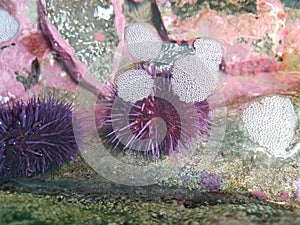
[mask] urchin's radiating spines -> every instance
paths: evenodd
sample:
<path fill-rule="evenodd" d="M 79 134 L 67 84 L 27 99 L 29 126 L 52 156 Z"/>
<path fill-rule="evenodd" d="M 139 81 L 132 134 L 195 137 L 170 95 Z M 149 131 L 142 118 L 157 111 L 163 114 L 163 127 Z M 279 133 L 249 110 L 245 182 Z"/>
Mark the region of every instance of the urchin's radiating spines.
<path fill-rule="evenodd" d="M 174 64 L 174 68 L 172 80 L 171 80 L 174 92 L 179 96 L 182 101 L 189 102 L 193 102 L 202 101 L 209 97 L 219 86 L 221 77 L 221 73 L 219 71 L 211 70 L 206 63 L 202 59 L 195 55 L 188 55 L 178 59 Z"/>
<path fill-rule="evenodd" d="M 209 128 L 210 120 L 208 115 L 209 111 L 209 105 L 208 101 L 187 103 L 180 100 L 177 95 L 173 92 L 171 83 L 172 75 L 172 68 L 167 69 L 167 67 L 158 68 L 154 65 L 142 66 L 141 64 L 138 69 L 144 69 L 154 81 L 154 86 L 152 94 L 145 98 L 134 103 L 127 102 L 117 96 L 117 87 L 111 88 L 111 92 L 101 104 L 106 107 L 106 112 L 102 117 L 101 124 L 99 127 L 99 133 L 106 143 L 110 143 L 116 149 L 128 150 L 140 152 L 157 157 L 167 154 L 171 155 L 176 151 L 182 151 L 195 148 L 196 141 L 200 139 L 205 140 L 205 136 L 209 134 Z"/>
<path fill-rule="evenodd" d="M 13 17 L 6 11 L 0 8 L 0 44 L 9 40 L 18 32 L 19 26 L 19 25 L 16 19 Z"/>
<path fill-rule="evenodd" d="M 259 101 L 251 103 L 247 108 L 243 110 L 242 116 L 242 120 L 250 138 L 255 142 L 262 146 L 267 148 L 270 154 L 276 157 L 280 157 L 285 158 L 288 154 L 287 149 L 294 136 L 297 123 L 297 117 L 292 104 L 290 100 L 287 98 L 279 96 L 268 96 Z"/>
<path fill-rule="evenodd" d="M 125 72 L 116 78 L 116 83 L 118 90 L 118 96 L 124 100 L 127 101 L 134 103 L 137 101 L 147 97 L 150 95 L 154 84 L 154 81 L 151 76 L 148 75 L 146 71 L 142 70 L 130 70 Z"/>
<path fill-rule="evenodd" d="M 5 179 L 26 176 L 31 176 L 44 173 L 57 168 L 76 157 L 79 151 L 74 136 L 72 124 L 72 103 L 68 103 L 63 100 L 58 100 L 50 96 L 40 98 L 34 97 L 26 103 L 18 101 L 0 106 L 0 178 Z"/>
<path fill-rule="evenodd" d="M 137 23 L 128 26 L 125 32 L 125 39 L 128 51 L 133 59 L 143 61 L 136 66 L 135 72 L 131 71 L 119 75 L 115 84 L 110 88 L 111 92 L 103 97 L 101 115 L 96 115 L 98 122 L 98 132 L 105 142 L 111 144 L 115 148 L 119 147 L 123 150 L 132 150 L 140 152 L 144 152 L 148 155 L 160 156 L 162 153 L 171 155 L 175 151 L 191 148 L 195 149 L 194 143 L 199 140 L 205 140 L 209 133 L 210 120 L 209 116 L 210 108 L 207 98 L 215 93 L 216 89 L 220 86 L 220 78 L 221 74 L 217 68 L 222 60 L 223 50 L 217 41 L 207 40 L 194 43 L 194 48 L 176 49 L 173 45 L 169 48 L 163 44 L 157 33 L 153 31 L 149 25 L 141 23 Z M 205 55 L 205 51 L 213 51 Z M 172 55 L 168 52 L 173 50 Z"/>
<path fill-rule="evenodd" d="M 139 60 L 145 61 L 157 58 L 159 56 L 162 46 L 162 41 L 158 35 L 148 24 L 142 23 L 136 23 L 131 25 L 130 25 L 126 28 L 125 33 L 125 39 L 127 43 L 127 48 L 132 57 Z"/>

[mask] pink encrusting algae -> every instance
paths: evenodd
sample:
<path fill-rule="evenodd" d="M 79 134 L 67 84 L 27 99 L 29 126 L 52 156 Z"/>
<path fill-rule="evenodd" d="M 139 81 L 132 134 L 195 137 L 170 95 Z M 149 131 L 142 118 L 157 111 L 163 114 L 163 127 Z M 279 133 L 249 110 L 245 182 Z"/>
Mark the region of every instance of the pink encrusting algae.
<path fill-rule="evenodd" d="M 258 56 L 256 60 L 254 57 L 251 60 L 247 61 L 236 62 L 234 63 L 224 65 L 224 70 L 226 74 L 233 76 L 238 76 L 243 75 L 241 76 L 250 75 L 256 75 L 262 72 L 275 72 L 283 68 L 282 63 L 275 59 L 270 57 L 261 57 L 260 59 Z"/>
<path fill-rule="evenodd" d="M 274 77 L 276 82 L 283 80 L 273 75 L 275 72 L 279 77 L 282 71 L 299 71 L 299 66 L 295 65 L 296 61 L 300 59 L 299 54 L 300 50 L 298 33 L 300 29 L 299 23 L 293 21 L 285 11 L 284 7 L 279 0 L 257 1 L 257 10 L 258 14 L 222 15 L 213 10 L 205 9 L 188 18 L 181 20 L 174 14 L 168 11 L 163 5 L 168 5 L 169 1 L 157 1 L 162 13 L 162 18 L 172 40 L 188 40 L 201 36 L 210 37 L 219 40 L 224 46 L 224 71 L 229 75 L 255 75 L 259 77 L 265 77 L 264 73 L 272 74 L 271 78 Z M 51 52 L 54 46 L 47 46 L 38 27 L 38 18 L 31 11 L 34 5 L 42 2 L 25 0 L 18 1 L 14 0 L 0 0 L 0 9 L 8 13 L 18 24 L 18 31 L 13 31 L 10 39 L 0 44 L 2 48 L 0 52 L 0 60 L 1 70 L 5 70 L 6 80 L 10 80 L 10 85 L 2 81 L 0 89 L 1 100 L 22 96 L 25 90 L 24 88 L 7 88 L 14 84 L 20 86 L 15 75 L 27 77 L 34 60 L 38 58 L 41 68 L 40 83 L 35 85 L 33 89 L 40 90 L 39 86 L 50 86 L 68 88 L 73 91 L 76 87 L 58 64 L 53 65 L 53 59 Z M 113 1 L 117 29 L 120 40 L 120 47 L 115 54 L 114 65 L 118 65 L 119 56 L 124 45 L 123 41 L 126 21 L 122 9 L 124 1 Z M 71 57 L 73 62 L 65 59 L 64 63 L 69 63 L 68 68 L 75 68 L 78 70 L 71 72 L 71 76 L 85 77 L 86 83 L 93 83 L 88 78 L 88 73 L 83 63 Z M 63 42 L 57 30 L 45 19 L 46 25 L 57 43 L 62 47 L 70 57 L 74 54 L 74 50 Z M 270 44 L 268 52 L 257 52 L 257 40 Z M 256 81 L 250 81 L 256 90 L 250 90 L 252 94 L 264 93 L 264 89 L 270 91 L 272 87 L 260 88 L 255 86 Z M 51 68 L 56 75 L 49 76 Z M 38 41 L 43 44 L 38 46 L 34 43 Z M 114 66 L 114 72 L 119 67 Z M 227 82 L 232 78 L 226 77 Z M 294 66 L 290 62 L 292 58 Z M 249 81 L 250 77 L 244 80 Z M 54 51 L 59 52 L 59 48 Z"/>
<path fill-rule="evenodd" d="M 252 195 L 256 197 L 260 200 L 264 200 L 265 201 L 269 199 L 269 198 L 265 193 L 261 191 L 255 190 L 256 191 L 252 191 L 251 194 Z"/>
<path fill-rule="evenodd" d="M 75 52 L 73 47 L 69 46 L 62 38 L 56 28 L 48 22 L 42 1 L 38 0 L 31 1 L 27 0 L 15 1 L 17 0 L 8 0 L 6 1 L 0 1 L 0 9 L 4 9 L 14 17 L 18 24 L 18 32 L 13 35 L 11 39 L 0 44 L 0 71 L 3 78 L 0 84 L 0 103 L 8 101 L 12 99 L 19 98 L 27 99 L 30 93 L 37 94 L 41 92 L 43 87 L 51 87 L 65 89 L 72 91 L 76 90 L 79 81 L 85 84 L 89 83 L 94 85 L 86 85 L 86 87 L 98 92 L 102 85 L 93 79 L 89 78 L 89 73 L 85 64 L 78 60 L 73 56 Z M 32 67 L 35 62 L 37 62 L 37 79 L 26 93 L 26 85 L 19 81 L 29 79 L 33 72 Z M 32 9 L 36 10 L 36 6 L 39 9 L 37 14 L 32 13 Z M 66 68 L 62 67 L 62 64 L 66 65 Z M 57 58 L 61 58 L 58 63 Z"/>
<path fill-rule="evenodd" d="M 22 83 L 17 80 L 18 78 L 27 79 L 31 71 L 32 66 L 36 58 L 40 68 L 49 64 L 51 59 L 51 51 L 43 35 L 38 26 L 38 18 L 33 15 L 30 11 L 29 4 L 33 4 L 37 1 L 31 2 L 26 0 L 16 1 L 13 0 L 0 3 L 0 9 L 2 5 L 10 13 L 14 16 L 19 25 L 19 30 L 15 37 L 9 41 L 2 44 L 0 51 L 0 64 L 1 76 L 7 78 L 1 80 L 0 89 L 0 95 L 1 97 L 0 102 L 5 102 L 11 99 L 23 97 L 28 98 L 28 93 L 25 93 L 25 87 L 23 87 Z M 39 78 L 39 82 L 45 86 L 47 86 L 47 81 L 54 78 L 51 76 L 46 77 L 42 74 L 36 74 Z M 37 82 L 30 91 L 37 93 L 41 92 L 41 87 Z M 65 82 L 63 79 L 58 80 L 56 76 L 56 87 Z M 47 68 L 54 71 L 54 67 Z M 59 72 L 60 73 L 64 72 L 61 68 Z M 58 64 L 57 67 L 61 67 Z"/>
<path fill-rule="evenodd" d="M 162 18 L 171 38 L 175 40 L 187 40 L 197 37 L 208 37 L 213 38 L 221 42 L 224 48 L 224 60 L 222 68 L 225 73 L 225 85 L 222 90 L 227 100 L 243 95 L 254 96 L 258 95 L 283 92 L 290 87 L 299 85 L 299 45 L 300 41 L 299 34 L 299 22 L 290 18 L 280 0 L 266 0 L 264 1 L 257 1 L 257 14 L 249 13 L 233 15 L 220 14 L 213 10 L 209 9 L 204 9 L 192 16 L 182 19 L 172 13 L 168 7 L 165 7 L 165 3 L 159 5 L 162 12 Z"/>

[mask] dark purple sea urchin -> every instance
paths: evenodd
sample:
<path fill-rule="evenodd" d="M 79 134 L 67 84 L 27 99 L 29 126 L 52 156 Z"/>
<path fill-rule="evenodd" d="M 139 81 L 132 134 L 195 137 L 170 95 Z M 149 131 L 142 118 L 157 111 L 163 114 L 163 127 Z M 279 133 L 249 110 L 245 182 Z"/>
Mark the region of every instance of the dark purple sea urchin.
<path fill-rule="evenodd" d="M 162 155 L 170 155 L 176 151 L 182 151 L 194 147 L 197 140 L 205 140 L 209 134 L 209 130 L 210 120 L 209 115 L 210 107 L 208 101 L 194 102 L 189 103 L 181 101 L 172 89 L 171 78 L 172 80 L 172 68 L 169 67 L 161 68 L 155 65 L 151 65 L 139 64 L 136 69 L 146 71 L 148 75 L 154 80 L 152 91 L 149 96 L 145 97 L 134 102 L 126 101 L 119 96 L 117 85 L 111 84 L 108 94 L 102 99 L 100 104 L 104 108 L 102 116 L 97 115 L 97 119 L 101 121 L 98 126 L 99 135 L 103 139 L 105 143 L 110 144 L 112 148 L 122 150 L 137 151 L 151 156 L 158 157 Z"/>
<path fill-rule="evenodd" d="M 22 101 L 16 101 L 12 103 L 8 103 L 0 106 L 0 179 L 4 179 L 25 176 L 29 177 L 34 175 L 41 174 L 61 166 L 65 163 L 75 158 L 79 151 L 75 139 L 72 126 L 72 103 L 68 103 L 63 100 L 58 100 L 51 96 L 41 98 L 33 97 L 26 104 Z"/>

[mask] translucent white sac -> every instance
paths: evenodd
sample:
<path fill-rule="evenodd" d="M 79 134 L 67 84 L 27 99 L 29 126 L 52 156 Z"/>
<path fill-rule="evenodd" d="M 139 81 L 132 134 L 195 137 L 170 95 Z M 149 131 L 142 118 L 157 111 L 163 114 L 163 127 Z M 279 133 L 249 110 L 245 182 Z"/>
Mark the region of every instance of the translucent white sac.
<path fill-rule="evenodd" d="M 144 61 L 157 58 L 159 56 L 162 46 L 162 41 L 158 35 L 149 25 L 142 23 L 134 23 L 136 24 L 129 25 L 125 31 L 125 39 L 127 42 L 127 49 L 133 58 L 140 60 L 144 60 Z"/>
<path fill-rule="evenodd" d="M 19 26 L 18 22 L 6 11 L 2 9 L 0 9 L 0 44 L 9 40 L 18 32 Z"/>
<path fill-rule="evenodd" d="M 116 82 L 118 94 L 119 97 L 126 101 L 134 103 L 147 97 L 151 94 L 152 89 L 154 85 L 154 81 L 152 78 L 146 71 L 142 70 L 129 70 L 117 77 Z"/>
<path fill-rule="evenodd" d="M 220 83 L 221 73 L 213 69 L 210 69 L 204 61 L 195 55 L 188 55 L 177 59 L 174 65 L 173 75 L 171 81 L 173 90 L 179 97 L 181 101 L 188 102 L 203 101 L 209 96 L 219 87 Z"/>
<path fill-rule="evenodd" d="M 297 123 L 297 117 L 290 99 L 284 97 L 278 96 L 270 96 L 266 97 L 259 101 L 251 103 L 247 108 L 243 110 L 242 116 L 242 120 L 250 138 L 261 146 L 267 148 L 268 153 L 272 155 L 272 156 L 285 158 L 290 154 L 286 150 L 288 147 L 294 136 Z"/>
<path fill-rule="evenodd" d="M 221 44 L 217 41 L 212 39 L 200 38 L 201 39 L 196 39 L 193 44 L 197 56 L 207 63 L 207 67 L 208 67 L 216 71 L 220 70 L 219 69 L 219 65 L 221 64 L 223 55 L 223 48 Z"/>

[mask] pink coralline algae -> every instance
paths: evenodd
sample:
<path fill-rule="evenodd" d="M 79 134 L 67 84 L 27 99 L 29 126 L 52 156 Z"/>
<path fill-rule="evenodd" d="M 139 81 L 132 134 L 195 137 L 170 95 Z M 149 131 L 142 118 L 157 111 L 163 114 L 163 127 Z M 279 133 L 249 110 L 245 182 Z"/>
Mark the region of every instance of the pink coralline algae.
<path fill-rule="evenodd" d="M 39 22 L 41 29 L 45 37 L 49 44 L 49 47 L 53 52 L 54 50 L 60 63 L 63 64 L 64 69 L 71 79 L 71 80 L 87 89 L 91 92 L 97 95 L 99 91 L 103 86 L 103 84 L 99 82 L 95 79 L 89 76 L 89 72 L 87 66 L 74 56 L 75 52 L 74 48 L 67 44 L 55 27 L 49 23 L 46 16 L 45 5 L 39 0 L 38 3 Z"/>
<path fill-rule="evenodd" d="M 31 72 L 32 64 L 37 58 L 41 63 L 47 61 L 47 57 L 49 58 L 50 53 L 48 46 L 45 42 L 36 22 L 29 19 L 30 17 L 28 10 L 28 1 L 24 0 L 20 1 L 10 1 L 5 1 L 3 7 L 7 9 L 15 18 L 19 25 L 19 32 L 15 37 L 1 46 L 0 53 L 0 70 L 2 79 L 0 85 L 0 95 L 1 97 L 0 102 L 6 102 L 13 99 L 21 97 L 24 95 L 29 96 L 25 92 L 25 88 L 22 83 L 17 80 L 17 77 L 24 77 L 24 81 Z M 40 88 L 34 87 L 36 93 L 40 92 Z"/>
<path fill-rule="evenodd" d="M 194 15 L 181 19 L 170 10 L 165 3 L 159 5 L 164 23 L 169 33 L 171 39 L 178 40 L 187 40 L 197 37 L 206 37 L 213 38 L 221 42 L 224 48 L 224 61 L 222 65 L 223 70 L 228 76 L 224 77 L 225 84 L 222 90 L 226 101 L 242 95 L 254 96 L 258 95 L 283 92 L 289 87 L 299 85 L 299 42 L 299 22 L 291 17 L 285 9 L 283 4 L 278 0 L 258 0 L 256 7 L 257 14 L 249 13 L 230 15 L 221 14 L 205 7 Z"/>
<path fill-rule="evenodd" d="M 262 72 L 267 72 L 265 73 L 278 71 L 279 69 L 283 67 L 281 63 L 277 60 L 273 58 L 269 57 L 259 58 L 257 56 L 257 59 L 253 58 L 251 60 L 232 63 L 227 63 L 229 64 L 224 65 L 224 70 L 227 74 L 232 76 L 249 75 L 256 75 Z"/>
<path fill-rule="evenodd" d="M 28 35 L 25 35 L 20 38 L 20 40 L 19 40 L 29 53 L 30 53 L 34 56 L 40 59 L 42 59 L 45 53 L 47 53 L 48 50 L 49 52 L 49 47 L 47 41 L 46 41 L 42 32 L 36 31 L 37 32 L 33 32 Z"/>
<path fill-rule="evenodd" d="M 256 197 L 260 200 L 265 200 L 265 201 L 269 199 L 268 197 L 264 192 L 260 191 L 252 191 L 251 194 Z"/>
<path fill-rule="evenodd" d="M 37 94 L 41 92 L 43 87 L 52 87 L 74 91 L 80 82 L 87 88 L 97 93 L 101 85 L 94 80 L 86 81 L 89 74 L 85 65 L 73 56 L 75 52 L 73 48 L 66 44 L 57 30 L 47 20 L 43 3 L 39 0 L 32 1 L 26 0 L 17 1 L 15 0 L 8 0 L 0 3 L 1 15 L 9 15 L 18 23 L 18 32 L 12 36 L 9 40 L 2 43 L 0 42 L 0 70 L 2 78 L 0 85 L 0 103 L 6 102 L 14 99 L 21 98 L 26 99 L 31 94 Z M 31 70 L 37 64 L 39 68 L 39 73 L 33 83 L 30 84 L 30 88 L 28 91 L 28 84 L 31 75 L 36 72 Z M 31 8 L 38 9 L 36 16 L 30 12 Z M 14 29 L 10 27 L 10 33 L 15 33 Z M 0 30 L 4 21 L 1 20 Z M 7 13 L 3 14 L 3 10 L 7 10 Z"/>
<path fill-rule="evenodd" d="M 283 32 L 284 36 L 283 41 L 284 45 L 283 46 L 285 52 L 291 52 L 295 51 L 296 53 L 300 54 L 300 43 L 299 39 L 300 27 L 300 22 L 294 22 L 296 23 L 291 23 L 286 26 Z"/>
<path fill-rule="evenodd" d="M 281 193 L 275 196 L 275 198 L 281 201 L 286 201 L 290 200 L 290 196 L 288 192 L 281 192 Z"/>

